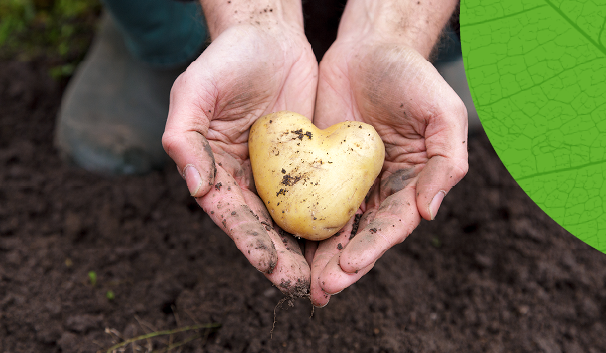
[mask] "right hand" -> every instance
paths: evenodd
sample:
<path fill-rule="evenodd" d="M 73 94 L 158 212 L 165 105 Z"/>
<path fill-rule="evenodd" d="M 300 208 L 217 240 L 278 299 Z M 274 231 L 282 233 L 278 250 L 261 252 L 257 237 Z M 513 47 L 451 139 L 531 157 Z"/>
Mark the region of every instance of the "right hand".
<path fill-rule="evenodd" d="M 443 197 L 467 173 L 467 114 L 464 104 L 432 65 L 426 60 L 457 4 L 458 0 L 440 0 L 433 3 L 414 0 L 349 0 L 342 17 L 337 38 L 322 60 L 314 120 L 315 125 L 322 129 L 342 121 L 361 121 L 372 125 L 385 143 L 385 160 L 382 171 L 357 214 L 361 215 L 357 233 L 352 234 L 353 219 L 335 236 L 306 248 L 306 255 L 312 267 L 310 298 L 315 306 L 325 306 L 331 296 L 350 286 L 371 270 L 375 263 L 388 249 L 404 240 L 415 229 L 422 219 L 433 220 Z"/>
<path fill-rule="evenodd" d="M 285 294 L 300 296 L 308 294 L 310 269 L 295 239 L 279 231 L 255 191 L 248 151 L 248 139 L 249 129 L 256 119 L 266 114 L 282 110 L 290 110 L 309 117 L 313 115 L 316 92 L 318 64 L 300 26 L 274 24 L 274 26 L 249 24 L 235 25 L 223 31 L 174 83 L 171 93 L 169 114 L 162 142 L 166 151 L 176 163 L 179 171 L 186 181 L 189 191 L 212 220 L 228 234 L 248 260 Z"/>
<path fill-rule="evenodd" d="M 356 232 L 352 233 L 353 219 L 336 235 L 319 243 L 315 252 L 306 249 L 308 262 L 312 259 L 310 298 L 313 304 L 320 307 L 327 304 L 331 295 L 340 292 L 357 281 L 372 269 L 376 261 L 390 248 L 406 239 L 420 223 L 421 219 L 433 220 L 445 195 L 467 173 L 467 111 L 462 101 L 433 66 L 414 48 L 401 43 L 385 42 L 368 35 L 361 39 L 336 41 L 326 54 L 320 66 L 319 86 L 314 121 L 319 128 L 325 128 L 341 121 L 362 121 L 373 126 L 385 144 L 385 161 L 376 182 L 360 206 L 360 222 Z"/>

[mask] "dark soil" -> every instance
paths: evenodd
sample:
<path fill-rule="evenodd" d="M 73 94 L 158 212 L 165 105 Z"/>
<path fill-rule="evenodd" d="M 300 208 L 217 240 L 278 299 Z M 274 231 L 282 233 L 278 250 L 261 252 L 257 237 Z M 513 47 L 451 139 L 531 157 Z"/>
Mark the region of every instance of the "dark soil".
<path fill-rule="evenodd" d="M 197 334 L 192 341 L 173 350 L 187 352 L 606 352 L 606 256 L 578 240 L 545 215 L 524 193 L 506 171 L 483 133 L 469 139 L 470 172 L 445 200 L 435 222 L 424 222 L 406 241 L 386 253 L 371 272 L 354 285 L 332 298 L 327 307 L 313 311 L 307 299 L 281 302 L 283 295 L 246 261 L 226 235 L 199 209 L 173 166 L 143 177 L 100 177 L 63 164 L 52 144 L 55 117 L 60 103 L 62 85 L 48 77 L 48 64 L 37 62 L 0 61 L 0 352 L 94 352 L 134 336 L 197 324 L 220 324 L 219 328 L 168 335 L 131 344 L 126 351 L 147 352 L 150 346 L 160 350 Z M 96 283 L 92 285 L 88 272 L 96 272 Z"/>

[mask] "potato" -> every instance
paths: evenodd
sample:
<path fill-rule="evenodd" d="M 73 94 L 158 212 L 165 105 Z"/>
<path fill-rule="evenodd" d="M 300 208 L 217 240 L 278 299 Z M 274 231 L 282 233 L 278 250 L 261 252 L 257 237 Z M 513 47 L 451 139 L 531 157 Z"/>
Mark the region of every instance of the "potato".
<path fill-rule="evenodd" d="M 289 233 L 311 240 L 318 241 L 328 238 L 341 229 L 356 212 L 382 169 L 385 153 L 384 144 L 372 125 L 353 121 L 339 123 L 321 131 L 305 117 L 294 112 L 282 111 L 264 116 L 257 120 L 251 128 L 249 138 L 249 152 L 256 189 L 276 224 Z"/>

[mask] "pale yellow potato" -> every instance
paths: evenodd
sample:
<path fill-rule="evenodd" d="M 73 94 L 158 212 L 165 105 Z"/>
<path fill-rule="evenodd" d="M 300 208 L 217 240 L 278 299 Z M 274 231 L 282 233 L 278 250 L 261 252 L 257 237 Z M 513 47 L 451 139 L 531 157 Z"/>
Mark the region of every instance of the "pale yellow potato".
<path fill-rule="evenodd" d="M 253 174 L 257 191 L 275 222 L 284 230 L 297 236 L 316 241 L 328 238 L 340 230 L 355 213 L 364 199 L 382 168 L 385 154 L 384 143 L 371 125 L 354 121 L 338 123 L 324 130 L 320 130 L 305 117 L 293 112 L 281 111 L 259 118 L 251 128 L 249 138 L 249 151 Z"/>

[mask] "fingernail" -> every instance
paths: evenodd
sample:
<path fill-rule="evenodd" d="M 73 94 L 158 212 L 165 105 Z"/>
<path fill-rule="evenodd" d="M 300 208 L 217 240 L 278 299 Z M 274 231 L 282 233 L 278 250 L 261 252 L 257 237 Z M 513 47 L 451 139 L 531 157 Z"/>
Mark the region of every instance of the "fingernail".
<path fill-rule="evenodd" d="M 329 303 L 330 299 L 331 296 L 322 290 L 322 291 L 324 294 L 324 299 L 327 300 L 326 303 L 322 304 L 312 303 L 314 307 L 318 308 L 322 308 L 326 306 Z"/>
<path fill-rule="evenodd" d="M 438 212 L 440 206 L 446 194 L 446 192 L 442 190 L 440 190 L 433 198 L 428 208 L 430 215 L 430 220 L 434 220 Z"/>
<path fill-rule="evenodd" d="M 184 177 L 186 181 L 187 186 L 191 196 L 195 196 L 199 190 L 201 186 L 202 182 L 200 174 L 194 166 L 190 164 L 187 164 L 184 170 Z"/>

